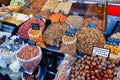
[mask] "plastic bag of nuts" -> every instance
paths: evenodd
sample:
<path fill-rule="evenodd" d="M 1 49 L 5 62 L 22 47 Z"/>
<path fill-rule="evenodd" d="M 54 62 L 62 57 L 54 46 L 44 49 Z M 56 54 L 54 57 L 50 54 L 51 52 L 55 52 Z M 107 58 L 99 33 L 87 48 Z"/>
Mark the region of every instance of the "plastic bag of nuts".
<path fill-rule="evenodd" d="M 62 38 L 62 44 L 60 50 L 62 53 L 66 53 L 72 56 L 75 56 L 76 54 L 76 40 L 77 40 L 76 36 L 72 37 L 73 36 L 68 36 L 64 35 Z"/>

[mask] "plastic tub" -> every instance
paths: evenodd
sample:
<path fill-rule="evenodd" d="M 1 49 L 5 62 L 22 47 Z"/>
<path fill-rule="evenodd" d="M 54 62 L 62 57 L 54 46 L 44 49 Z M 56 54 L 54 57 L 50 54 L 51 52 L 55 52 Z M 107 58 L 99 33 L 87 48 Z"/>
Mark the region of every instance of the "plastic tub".
<path fill-rule="evenodd" d="M 24 69 L 26 73 L 31 74 L 32 74 L 34 70 L 39 63 L 42 57 L 42 55 L 41 48 L 37 46 L 37 47 L 39 50 L 39 55 L 36 56 L 32 58 L 25 60 L 19 58 L 17 54 L 16 55 L 17 60 L 19 61 L 21 65 Z M 29 45 L 27 43 L 23 48 Z M 21 51 L 22 47 L 21 49 L 17 52 Z"/>
<path fill-rule="evenodd" d="M 31 30 L 33 29 L 29 29 L 28 34 L 30 40 L 34 41 L 38 41 L 39 39 L 42 35 L 42 31 L 40 29 L 40 32 L 38 34 L 34 35 L 30 34 L 30 30 Z"/>
<path fill-rule="evenodd" d="M 65 42 L 64 38 L 66 37 L 64 35 L 62 38 L 62 44 L 60 50 L 61 52 L 66 53 L 72 56 L 76 56 L 76 40 L 77 40 L 76 36 L 72 37 L 75 38 L 71 41 Z"/>

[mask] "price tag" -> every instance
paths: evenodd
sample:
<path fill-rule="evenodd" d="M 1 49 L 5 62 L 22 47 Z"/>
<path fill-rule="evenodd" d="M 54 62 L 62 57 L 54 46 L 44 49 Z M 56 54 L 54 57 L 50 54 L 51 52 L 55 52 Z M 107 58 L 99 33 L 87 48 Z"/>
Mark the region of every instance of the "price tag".
<path fill-rule="evenodd" d="M 40 30 L 39 24 L 33 23 L 32 24 L 32 30 Z"/>
<path fill-rule="evenodd" d="M 66 36 L 73 36 L 71 37 L 75 36 L 76 30 L 71 28 L 72 29 L 67 29 L 66 32 Z"/>
<path fill-rule="evenodd" d="M 93 54 L 102 56 L 107 58 L 108 56 L 109 58 L 109 54 L 110 50 L 103 48 L 94 47 L 93 50 Z"/>
<path fill-rule="evenodd" d="M 87 27 L 90 28 L 95 28 L 96 30 L 97 25 L 93 23 L 91 23 L 89 22 Z"/>

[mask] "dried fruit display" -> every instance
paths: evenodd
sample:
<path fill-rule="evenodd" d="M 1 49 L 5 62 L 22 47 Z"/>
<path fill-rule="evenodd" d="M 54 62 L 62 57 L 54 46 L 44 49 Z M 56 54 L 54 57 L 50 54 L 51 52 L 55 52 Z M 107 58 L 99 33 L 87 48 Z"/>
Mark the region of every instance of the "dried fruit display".
<path fill-rule="evenodd" d="M 37 18 L 32 18 L 23 24 L 21 26 L 18 31 L 18 35 L 23 38 L 28 38 L 29 37 L 28 34 L 28 30 L 33 26 L 30 24 L 34 23 L 39 24 L 40 27 L 42 31 L 43 31 L 45 27 L 45 23 L 43 22 L 44 21 Z"/>
<path fill-rule="evenodd" d="M 57 14 L 52 14 L 50 17 L 51 22 L 65 22 L 65 21 L 67 17 L 66 16 L 62 14 L 56 13 Z"/>
<path fill-rule="evenodd" d="M 85 28 L 80 28 L 82 29 L 78 30 L 76 35 L 77 39 L 77 49 L 82 52 L 84 52 L 90 54 L 91 54 L 92 50 L 94 46 L 99 47 L 104 47 L 104 46 L 106 42 L 102 33 L 100 33 L 102 32 L 96 29 L 90 28 L 83 27 Z"/>
<path fill-rule="evenodd" d="M 58 23 L 53 23 L 47 28 L 43 34 L 43 38 L 46 44 L 55 45 L 55 46 L 59 45 L 62 41 L 62 36 L 65 35 L 66 30 L 70 28 L 70 26 L 68 24 L 60 22 L 56 22 Z"/>
<path fill-rule="evenodd" d="M 68 16 L 65 22 L 70 25 L 72 25 L 72 26 L 77 28 L 81 28 L 83 23 L 83 18 L 79 16 L 75 16 L 69 15 L 71 16 Z"/>
<path fill-rule="evenodd" d="M 116 65 L 106 60 L 106 58 L 103 58 L 99 56 L 98 57 L 94 56 L 92 56 L 90 57 L 85 55 L 83 58 L 79 59 L 78 60 L 73 67 L 71 71 L 70 80 L 114 80 L 114 79 L 116 76 L 117 67 L 115 66 Z"/>

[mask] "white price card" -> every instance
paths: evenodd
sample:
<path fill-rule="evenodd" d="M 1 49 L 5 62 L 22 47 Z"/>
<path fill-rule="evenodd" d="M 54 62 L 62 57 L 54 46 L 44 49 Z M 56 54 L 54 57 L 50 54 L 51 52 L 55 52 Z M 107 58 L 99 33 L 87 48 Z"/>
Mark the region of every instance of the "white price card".
<path fill-rule="evenodd" d="M 109 54 L 110 50 L 108 49 L 96 47 L 94 47 L 93 50 L 92 54 L 93 53 L 95 55 L 99 55 L 103 57 L 109 57 Z"/>

